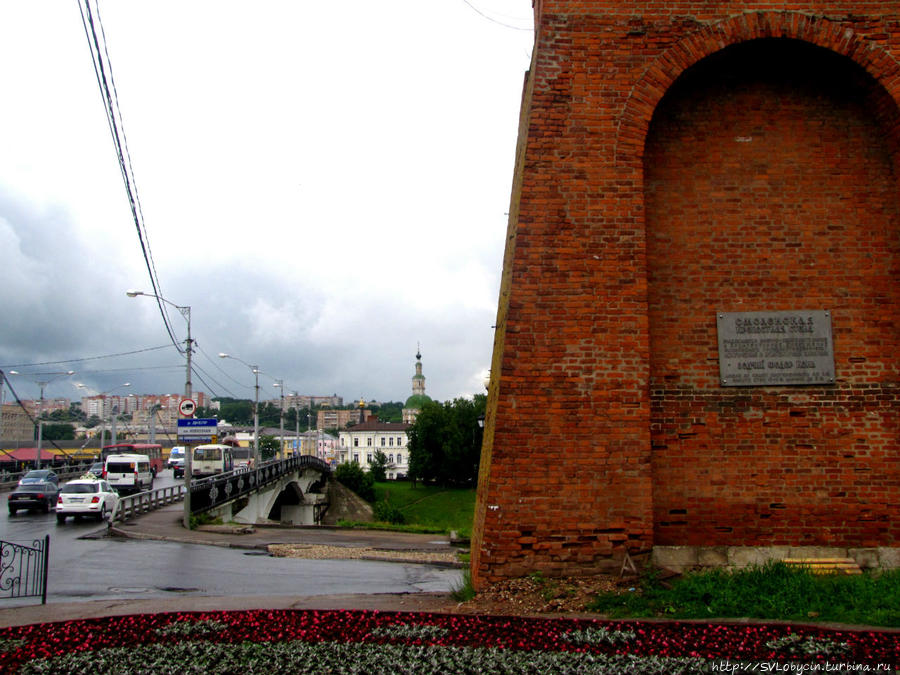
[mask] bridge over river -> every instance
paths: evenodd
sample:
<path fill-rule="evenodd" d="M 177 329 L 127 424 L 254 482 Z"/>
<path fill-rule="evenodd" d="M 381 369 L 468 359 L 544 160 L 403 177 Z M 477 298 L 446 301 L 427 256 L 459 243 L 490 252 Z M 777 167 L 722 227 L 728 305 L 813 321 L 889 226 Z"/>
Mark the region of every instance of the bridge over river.
<path fill-rule="evenodd" d="M 225 521 L 252 524 L 266 520 L 275 520 L 284 524 L 303 525 L 321 524 L 323 514 L 329 505 L 326 484 L 331 472 L 330 465 L 317 457 L 303 455 L 264 463 L 257 468 L 191 481 L 189 506 L 191 515 L 208 513 Z M 122 521 L 139 514 L 182 500 L 186 491 L 183 484 L 122 497 L 111 522 Z"/>

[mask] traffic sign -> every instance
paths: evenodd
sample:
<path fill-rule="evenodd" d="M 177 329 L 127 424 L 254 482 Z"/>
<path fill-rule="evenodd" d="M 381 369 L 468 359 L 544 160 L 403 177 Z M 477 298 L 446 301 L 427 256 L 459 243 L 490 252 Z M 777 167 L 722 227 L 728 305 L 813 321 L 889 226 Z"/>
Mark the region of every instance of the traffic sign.
<path fill-rule="evenodd" d="M 179 440 L 192 441 L 202 441 L 211 442 L 213 438 L 217 436 L 217 427 L 218 421 L 214 418 L 200 418 L 198 419 L 181 419 L 177 420 L 178 427 L 177 432 L 177 436 Z"/>
<path fill-rule="evenodd" d="M 192 417 L 195 411 L 197 406 L 195 401 L 189 398 L 185 398 L 180 401 L 179 407 L 179 411 L 182 416 L 187 417 Z"/>

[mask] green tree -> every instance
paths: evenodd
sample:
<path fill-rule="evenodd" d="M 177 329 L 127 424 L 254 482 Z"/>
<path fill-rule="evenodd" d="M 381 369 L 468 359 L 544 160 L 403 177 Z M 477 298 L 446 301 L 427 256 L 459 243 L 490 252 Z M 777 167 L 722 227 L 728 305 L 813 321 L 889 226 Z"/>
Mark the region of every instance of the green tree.
<path fill-rule="evenodd" d="M 279 439 L 272 435 L 261 435 L 259 438 L 259 447 L 260 457 L 262 461 L 268 461 L 275 457 L 280 448 L 280 443 Z"/>
<path fill-rule="evenodd" d="M 75 428 L 72 424 L 60 423 L 44 423 L 42 430 L 42 438 L 47 441 L 68 440 L 73 440 L 75 437 Z"/>
<path fill-rule="evenodd" d="M 374 482 L 371 473 L 364 471 L 357 462 L 346 462 L 339 465 L 335 470 L 335 478 L 345 486 L 367 501 L 372 502 L 375 500 L 375 495 Z"/>
<path fill-rule="evenodd" d="M 386 468 L 388 464 L 388 457 L 380 450 L 376 450 L 373 457 L 373 461 L 370 466 L 369 472 L 370 472 L 375 482 L 384 482 L 386 479 Z"/>
<path fill-rule="evenodd" d="M 459 398 L 442 404 L 432 401 L 424 404 L 415 421 L 408 431 L 409 469 L 410 478 L 447 485 L 472 485 L 477 479 L 481 447 L 482 431 L 478 423 L 479 417 L 483 418 L 486 404 L 486 396 L 478 394 L 473 399 Z"/>
<path fill-rule="evenodd" d="M 402 414 L 403 402 L 383 402 L 376 412 L 378 418 L 380 422 L 395 423 L 402 422 Z"/>
<path fill-rule="evenodd" d="M 259 422 L 259 426 L 276 427 L 280 426 L 281 418 L 280 407 L 270 402 L 260 403 L 258 410 Z"/>
<path fill-rule="evenodd" d="M 226 420 L 232 424 L 240 426 L 248 426 L 253 424 L 253 400 L 237 399 L 224 397 L 216 399 L 219 403 L 219 418 Z"/>
<path fill-rule="evenodd" d="M 48 413 L 42 413 L 41 419 L 50 420 L 57 422 L 80 422 L 85 420 L 86 418 L 80 407 L 70 403 L 68 410 L 58 409 L 54 410 Z"/>

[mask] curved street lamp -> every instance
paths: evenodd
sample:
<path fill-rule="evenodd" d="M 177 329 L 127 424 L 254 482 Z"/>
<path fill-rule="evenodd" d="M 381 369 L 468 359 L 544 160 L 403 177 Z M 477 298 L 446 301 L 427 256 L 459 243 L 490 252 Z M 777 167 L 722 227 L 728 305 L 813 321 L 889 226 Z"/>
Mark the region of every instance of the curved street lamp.
<path fill-rule="evenodd" d="M 178 305 L 161 296 L 136 290 L 128 290 L 125 294 L 129 297 L 145 296 L 154 298 L 177 309 L 186 320 L 187 326 L 186 351 L 185 349 L 186 360 L 185 399 L 192 399 L 192 383 L 191 362 L 192 348 L 191 327 L 191 307 Z"/>
<path fill-rule="evenodd" d="M 47 385 L 56 380 L 73 375 L 76 371 L 62 371 L 47 373 L 37 373 L 38 376 L 43 376 L 39 379 L 34 379 L 15 370 L 10 370 L 8 374 L 22 377 L 30 381 L 39 386 L 40 390 L 40 394 L 38 418 L 43 410 L 44 390 Z"/>
<path fill-rule="evenodd" d="M 191 363 L 192 351 L 191 324 L 191 306 L 180 306 L 159 295 L 136 290 L 128 290 L 125 294 L 129 297 L 145 296 L 154 298 L 177 309 L 185 319 L 187 324 L 187 337 L 185 341 L 186 371 L 184 393 L 185 399 L 192 399 L 192 370 Z M 190 500 L 192 468 L 192 447 L 189 442 L 185 453 L 184 480 L 184 507 L 183 524 L 186 529 L 190 529 Z"/>
<path fill-rule="evenodd" d="M 37 448 L 35 462 L 35 468 L 39 469 L 41 465 L 42 435 L 42 422 L 40 418 L 43 412 L 44 394 L 44 390 L 47 385 L 56 380 L 73 375 L 76 371 L 62 371 L 47 373 L 36 373 L 40 376 L 44 376 L 40 379 L 33 379 L 15 370 L 10 370 L 9 375 L 20 376 L 38 385 L 40 389 L 40 395 L 38 413 L 36 417 L 37 435 Z"/>
<path fill-rule="evenodd" d="M 259 370 L 258 366 L 252 365 L 235 356 L 224 353 L 218 353 L 219 358 L 224 358 L 236 360 L 251 369 L 255 376 L 254 422 L 254 435 L 253 439 L 254 459 L 254 467 L 259 467 L 260 463 L 258 442 L 259 432 L 259 420 L 258 416 L 259 396 Z"/>

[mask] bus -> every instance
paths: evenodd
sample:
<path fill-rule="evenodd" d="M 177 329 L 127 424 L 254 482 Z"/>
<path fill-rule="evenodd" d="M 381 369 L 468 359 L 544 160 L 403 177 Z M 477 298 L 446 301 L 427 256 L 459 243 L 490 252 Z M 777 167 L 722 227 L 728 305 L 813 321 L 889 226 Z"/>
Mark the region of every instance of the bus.
<path fill-rule="evenodd" d="M 161 445 L 157 444 L 133 443 L 120 443 L 118 444 L 104 446 L 101 450 L 101 461 L 106 465 L 106 460 L 109 455 L 128 454 L 132 454 L 145 455 L 149 458 L 151 471 L 154 477 L 165 468 Z"/>
<path fill-rule="evenodd" d="M 234 469 L 234 464 L 231 446 L 220 444 L 208 444 L 194 447 L 192 453 L 192 462 L 191 469 L 192 477 L 197 478 L 230 472 Z"/>
<path fill-rule="evenodd" d="M 234 462 L 234 468 L 238 471 L 247 471 L 252 467 L 253 447 L 242 447 L 232 435 L 222 440 L 222 444 L 232 447 L 232 455 Z"/>
<path fill-rule="evenodd" d="M 234 461 L 235 469 L 240 469 L 242 472 L 250 469 L 252 465 L 253 449 L 248 447 L 241 447 L 232 447 L 232 456 Z"/>

